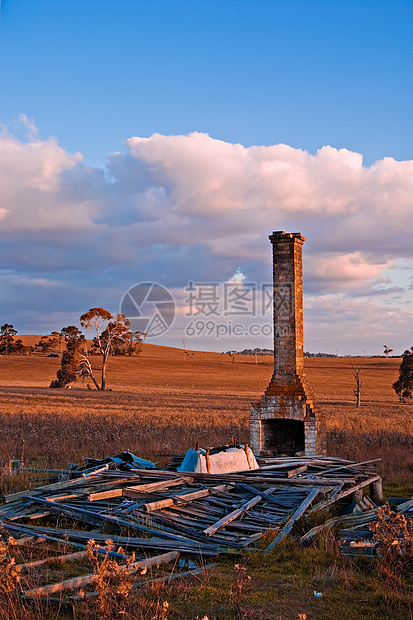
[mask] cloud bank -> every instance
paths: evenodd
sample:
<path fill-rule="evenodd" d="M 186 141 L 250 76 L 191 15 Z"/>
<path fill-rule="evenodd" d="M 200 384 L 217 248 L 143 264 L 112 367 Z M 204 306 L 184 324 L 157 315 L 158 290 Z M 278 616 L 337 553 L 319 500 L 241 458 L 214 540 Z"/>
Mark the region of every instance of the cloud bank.
<path fill-rule="evenodd" d="M 268 236 L 273 230 L 300 231 L 305 237 L 305 279 L 309 320 L 312 324 L 313 348 L 325 346 L 322 325 L 351 332 L 351 308 L 355 309 L 352 342 L 381 342 L 386 332 L 390 336 L 386 311 L 397 317 L 397 347 L 410 347 L 412 257 L 413 161 L 397 161 L 388 157 L 365 168 L 361 154 L 325 146 L 314 155 L 284 144 L 246 147 L 217 140 L 202 132 L 178 136 L 153 135 L 149 138 L 131 137 L 124 142 L 124 151 L 110 155 L 105 169 L 88 168 L 79 153 L 69 155 L 53 138 L 41 139 L 33 123 L 23 116 L 29 134 L 23 141 L 4 129 L 0 137 L 0 249 L 3 313 L 11 313 L 21 321 L 20 333 L 48 324 L 48 313 L 71 316 L 92 305 L 105 305 L 115 310 L 121 294 L 133 283 L 148 279 L 179 290 L 189 281 L 224 281 L 239 267 L 249 280 L 269 281 L 271 256 Z M 342 309 L 339 327 L 334 322 L 338 300 Z M 34 289 L 42 292 L 34 304 L 30 301 Z"/>

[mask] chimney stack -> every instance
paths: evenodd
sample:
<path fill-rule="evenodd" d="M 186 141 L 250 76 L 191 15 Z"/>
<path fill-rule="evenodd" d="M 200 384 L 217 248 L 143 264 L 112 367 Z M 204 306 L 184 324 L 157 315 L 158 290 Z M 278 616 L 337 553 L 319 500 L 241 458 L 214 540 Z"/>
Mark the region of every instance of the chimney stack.
<path fill-rule="evenodd" d="M 273 247 L 273 275 L 274 373 L 267 389 L 259 402 L 250 406 L 250 444 L 256 456 L 273 456 L 303 454 L 309 456 L 325 454 L 325 423 L 321 414 L 316 410 L 304 372 L 303 341 L 303 300 L 302 249 L 305 238 L 299 233 L 287 233 L 278 230 L 269 237 Z"/>

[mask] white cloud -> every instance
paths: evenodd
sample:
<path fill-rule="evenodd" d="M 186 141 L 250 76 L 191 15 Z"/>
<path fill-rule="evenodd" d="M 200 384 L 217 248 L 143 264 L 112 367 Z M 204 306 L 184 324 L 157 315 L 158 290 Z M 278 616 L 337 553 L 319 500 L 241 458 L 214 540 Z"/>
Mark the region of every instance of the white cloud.
<path fill-rule="evenodd" d="M 184 136 L 166 136 L 155 134 L 149 138 L 132 137 L 125 141 L 128 152 L 111 154 L 105 171 L 86 167 L 80 154 L 70 155 L 53 138 L 42 140 L 32 120 L 21 117 L 29 135 L 26 141 L 19 140 L 5 129 L 0 136 L 0 259 L 4 267 L 22 276 L 27 270 L 42 279 L 62 273 L 70 281 L 70 273 L 117 272 L 119 290 L 134 283 L 125 275 L 132 272 L 134 280 L 152 278 L 172 287 L 181 286 L 189 279 L 229 280 L 238 267 L 248 280 L 261 277 L 267 282 L 271 257 L 268 235 L 274 230 L 300 231 L 308 238 L 304 248 L 306 281 L 311 292 L 345 295 L 349 304 L 365 290 L 378 297 L 387 295 L 374 283 L 385 274 L 390 280 L 386 286 L 389 295 L 404 290 L 397 278 L 399 259 L 405 259 L 405 269 L 412 270 L 413 161 L 400 162 L 388 157 L 366 168 L 360 154 L 326 145 L 314 155 L 284 144 L 246 147 L 221 141 L 197 132 Z"/>
<path fill-rule="evenodd" d="M 413 210 L 413 162 L 400 162 L 387 158 L 368 168 L 362 166 L 362 155 L 343 149 L 338 150 L 328 146 L 322 148 L 315 155 L 281 144 L 268 147 L 244 147 L 212 139 L 206 134 L 193 133 L 186 136 L 163 136 L 156 134 L 149 139 L 130 138 L 126 143 L 133 157 L 145 166 L 148 178 L 153 186 L 164 188 L 168 197 L 169 211 L 179 217 L 180 223 L 185 225 L 184 217 L 191 217 L 191 230 L 195 235 L 202 225 L 205 241 L 215 253 L 229 254 L 225 242 L 241 234 L 263 234 L 273 228 L 297 228 L 319 243 L 319 250 L 348 253 L 357 251 L 381 256 L 383 252 L 392 257 L 411 254 L 411 248 L 409 219 Z"/>
<path fill-rule="evenodd" d="M 393 261 L 368 263 L 359 250 L 348 254 L 341 254 L 334 256 L 327 257 L 323 255 L 319 256 L 312 256 L 308 257 L 306 267 L 307 271 L 314 277 L 325 280 L 329 287 L 332 281 L 338 286 L 346 286 L 350 285 L 357 286 L 363 285 L 368 281 L 378 277 L 383 271 L 392 267 Z"/>

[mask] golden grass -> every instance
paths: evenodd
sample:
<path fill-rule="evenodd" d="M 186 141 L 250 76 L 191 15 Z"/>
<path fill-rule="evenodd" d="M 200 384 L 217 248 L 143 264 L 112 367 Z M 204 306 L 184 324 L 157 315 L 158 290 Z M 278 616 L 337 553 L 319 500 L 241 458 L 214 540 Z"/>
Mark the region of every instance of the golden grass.
<path fill-rule="evenodd" d="M 128 449 L 144 457 L 154 458 L 157 453 L 182 453 L 197 440 L 203 445 L 215 445 L 235 439 L 248 442 L 249 404 L 263 393 L 271 377 L 273 361 L 271 357 L 259 357 L 257 365 L 253 356 L 237 356 L 234 361 L 228 356 L 220 353 L 186 352 L 177 349 L 145 344 L 139 358 L 110 358 L 108 373 L 108 387 L 114 390 L 102 393 L 88 389 L 85 383 L 70 390 L 47 388 L 60 365 L 60 360 L 39 355 L 0 357 L 0 399 L 2 462 L 21 456 L 23 439 L 26 454 L 31 462 L 52 467 L 62 467 L 85 456 L 101 457 Z M 360 409 L 355 408 L 354 386 L 350 358 L 310 358 L 305 361 L 307 375 L 319 406 L 326 415 L 329 453 L 347 458 L 376 458 L 384 456 L 383 472 L 387 478 L 411 479 L 413 414 L 412 404 L 400 404 L 391 386 L 397 377 L 400 359 L 357 359 L 363 382 Z M 98 368 L 101 359 L 95 356 L 92 363 Z"/>

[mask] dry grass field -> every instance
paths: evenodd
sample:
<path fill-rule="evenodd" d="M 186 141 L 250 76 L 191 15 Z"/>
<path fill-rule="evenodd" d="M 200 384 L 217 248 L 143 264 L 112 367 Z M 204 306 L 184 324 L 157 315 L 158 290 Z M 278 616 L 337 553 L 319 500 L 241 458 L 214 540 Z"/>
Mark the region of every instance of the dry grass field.
<path fill-rule="evenodd" d="M 82 462 L 84 456 L 102 457 L 126 450 L 166 464 L 168 458 L 159 454 L 182 453 L 198 440 L 202 446 L 217 445 L 231 440 L 248 441 L 249 403 L 263 394 L 272 374 L 272 358 L 239 356 L 234 358 L 216 353 L 191 352 L 145 344 L 138 358 L 111 358 L 108 370 L 108 391 L 102 393 L 81 384 L 71 390 L 47 388 L 60 365 L 60 360 L 40 355 L 17 357 L 0 356 L 0 466 L 24 454 L 31 467 L 64 468 L 70 462 Z M 138 620 L 209 618 L 215 620 L 246 618 L 292 620 L 303 618 L 310 620 L 402 620 L 413 617 L 411 556 L 404 559 L 395 573 L 381 560 L 349 559 L 338 556 L 338 544 L 332 533 L 328 532 L 309 547 L 301 548 L 297 542 L 287 539 L 267 555 L 255 550 L 236 557 L 226 556 L 218 559 L 218 566 L 186 581 L 154 584 L 133 591 L 121 612 L 117 607 L 102 616 L 93 598 L 71 604 L 36 601 L 31 605 L 21 601 L 14 590 L 7 595 L 0 589 L 0 620 L 68 619 L 91 620 L 125 617 Z M 359 460 L 382 458 L 381 470 L 391 494 L 412 492 L 413 405 L 399 403 L 391 387 L 398 374 L 399 359 L 357 359 L 363 382 L 361 408 L 355 409 L 354 384 L 350 360 L 343 358 L 306 358 L 306 371 L 319 406 L 326 414 L 329 454 Z M 26 476 L 11 476 L 0 475 L 0 493 L 6 493 L 34 481 Z M 48 546 L 34 544 L 17 551 L 18 562 L 41 558 L 48 553 Z M 73 564 L 71 576 L 83 575 L 86 567 Z M 92 361 L 97 368 L 101 358 L 95 357 Z M 323 593 L 321 598 L 314 598 L 314 591 Z M 0 579 L 8 574 L 4 565 Z"/>
<path fill-rule="evenodd" d="M 272 357 L 259 357 L 257 365 L 253 356 L 235 356 L 234 361 L 227 355 L 217 353 L 189 352 L 160 346 L 145 344 L 139 358 L 110 358 L 108 373 L 108 388 L 113 391 L 97 392 L 80 383 L 71 390 L 48 388 L 60 364 L 59 359 L 39 355 L 21 356 L 0 356 L 0 456 L 2 465 L 24 453 L 30 463 L 42 467 L 65 467 L 70 462 L 80 462 L 85 456 L 102 457 L 129 450 L 143 457 L 166 462 L 159 454 L 183 453 L 197 441 L 204 447 L 229 442 L 233 436 L 237 441 L 248 441 L 249 404 L 263 393 L 272 375 Z M 329 454 L 359 460 L 382 458 L 382 472 L 386 481 L 411 482 L 413 477 L 413 405 L 400 403 L 391 387 L 398 375 L 399 359 L 357 359 L 363 381 L 361 408 L 355 409 L 354 386 L 350 358 L 308 358 L 306 362 L 306 372 L 319 406 L 326 413 Z M 92 364 L 99 368 L 100 359 L 95 357 Z M 40 337 L 29 337 L 36 342 Z"/>

